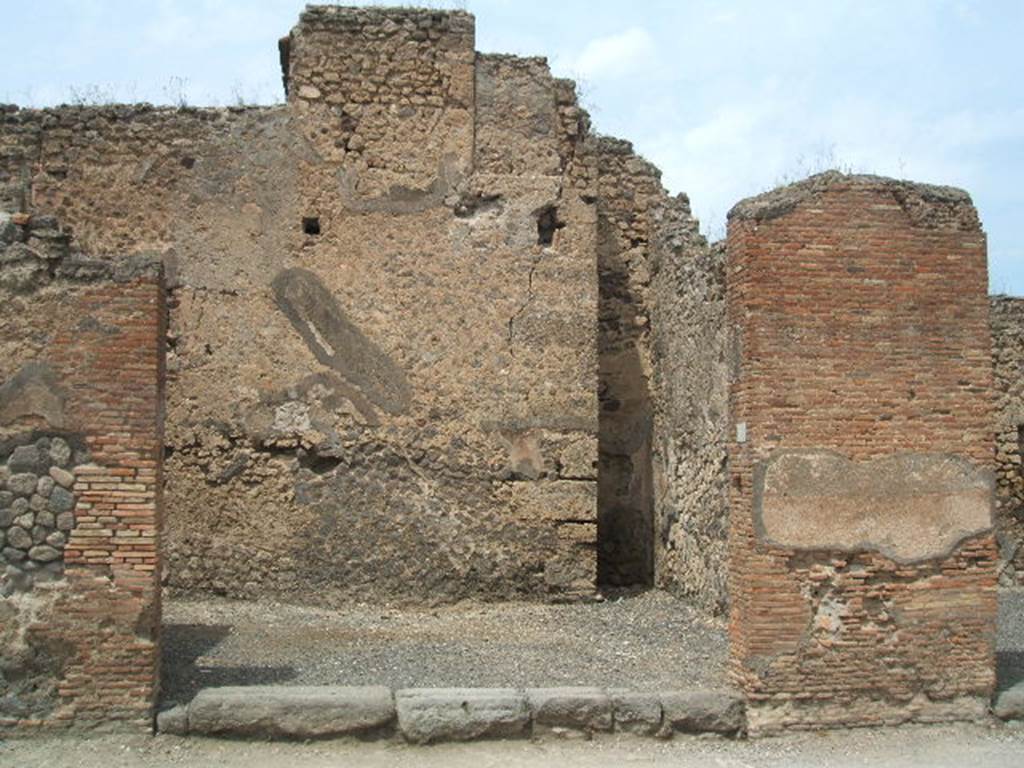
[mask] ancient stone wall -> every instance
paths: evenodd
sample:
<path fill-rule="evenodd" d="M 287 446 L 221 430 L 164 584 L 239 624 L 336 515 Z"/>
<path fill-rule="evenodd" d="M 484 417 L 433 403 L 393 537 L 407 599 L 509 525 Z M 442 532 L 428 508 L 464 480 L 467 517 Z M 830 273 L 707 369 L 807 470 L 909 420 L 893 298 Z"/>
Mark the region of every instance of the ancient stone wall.
<path fill-rule="evenodd" d="M 1024 299 L 1005 296 L 996 296 L 991 298 L 991 317 L 996 407 L 996 529 L 1000 552 L 1000 582 L 1008 586 L 1024 584 Z"/>
<path fill-rule="evenodd" d="M 598 173 L 598 241 L 597 256 L 600 293 L 598 324 L 600 408 L 598 493 L 599 497 L 599 581 L 612 586 L 652 585 L 654 578 L 654 531 L 652 449 L 653 408 L 651 387 L 652 365 L 650 350 L 651 311 L 648 300 L 650 288 L 650 249 L 654 234 L 652 213 L 665 197 L 658 170 L 634 153 L 630 143 L 602 136 L 592 142 Z"/>
<path fill-rule="evenodd" d="M 725 314 L 725 244 L 709 247 L 698 233 L 685 199 L 675 199 L 661 214 L 660 234 L 655 252 L 653 320 L 655 387 L 655 541 L 657 585 L 686 597 L 709 612 L 720 615 L 727 607 L 726 558 L 728 526 L 728 484 L 727 461 L 728 387 L 732 349 Z"/>
<path fill-rule="evenodd" d="M 282 46 L 289 96 L 287 106 L 230 110 L 123 107 L 6 111 L 0 118 L 0 174 L 29 211 L 59 215 L 88 254 L 155 252 L 168 267 L 168 343 L 166 584 L 179 590 L 322 601 L 335 599 L 450 600 L 465 597 L 561 597 L 591 594 L 595 580 L 597 403 L 595 213 L 592 169 L 581 148 L 587 125 L 569 82 L 554 80 L 541 60 L 476 56 L 472 17 L 461 13 L 311 7 Z"/>
<path fill-rule="evenodd" d="M 69 253 L 67 238 L 52 218 L 0 212 L 0 461 L 0 693 L 0 733 L 13 727 L 56 726 L 150 727 L 158 681 L 159 587 L 158 529 L 160 520 L 163 380 L 164 303 L 160 263 L 145 260 L 93 261 Z"/>
<path fill-rule="evenodd" d="M 788 726 L 859 725 L 984 717 L 993 686 L 997 551 L 991 528 L 993 431 L 992 375 L 984 236 L 969 197 L 958 190 L 831 173 L 738 204 L 729 215 L 727 312 L 737 334 L 740 365 L 731 392 L 730 477 L 730 549 L 732 674 L 748 696 L 751 729 L 760 732 Z"/>

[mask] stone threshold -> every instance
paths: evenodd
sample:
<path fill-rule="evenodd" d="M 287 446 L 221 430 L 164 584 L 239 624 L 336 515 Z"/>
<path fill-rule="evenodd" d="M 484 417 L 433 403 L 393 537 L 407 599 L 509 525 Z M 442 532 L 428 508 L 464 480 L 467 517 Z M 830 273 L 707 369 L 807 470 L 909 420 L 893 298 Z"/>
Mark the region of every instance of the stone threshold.
<path fill-rule="evenodd" d="M 556 737 L 588 739 L 599 733 L 624 733 L 668 739 L 677 733 L 742 737 L 746 731 L 745 705 L 740 695 L 734 691 L 700 689 L 651 693 L 592 687 L 531 688 L 421 688 L 393 690 L 382 686 L 272 686 L 209 687 L 198 692 L 191 702 L 158 713 L 155 723 L 160 733 L 253 739 L 302 740 L 346 737 L 403 739 L 414 744 L 500 739 Z"/>

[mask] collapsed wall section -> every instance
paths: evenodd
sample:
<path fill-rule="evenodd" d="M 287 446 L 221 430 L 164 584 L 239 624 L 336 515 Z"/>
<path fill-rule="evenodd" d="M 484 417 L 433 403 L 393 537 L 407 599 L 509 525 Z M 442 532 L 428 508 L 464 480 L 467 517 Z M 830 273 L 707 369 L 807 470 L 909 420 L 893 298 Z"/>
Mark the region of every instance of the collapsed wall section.
<path fill-rule="evenodd" d="M 0 655 L 0 729 L 67 726 L 150 729 L 158 683 L 160 606 L 158 541 L 161 503 L 161 479 L 164 311 L 160 263 L 141 259 L 102 262 L 69 255 L 66 237 L 51 218 L 0 212 L 0 427 Z"/>
<path fill-rule="evenodd" d="M 738 345 L 738 372 L 731 389 L 730 497 L 731 519 L 730 557 L 732 673 L 748 697 L 749 722 L 753 731 L 805 726 L 886 724 L 911 720 L 933 721 L 984 717 L 993 686 L 997 551 L 991 529 L 992 377 L 984 236 L 969 197 L 960 190 L 831 173 L 738 204 L 729 216 L 727 302 Z"/>

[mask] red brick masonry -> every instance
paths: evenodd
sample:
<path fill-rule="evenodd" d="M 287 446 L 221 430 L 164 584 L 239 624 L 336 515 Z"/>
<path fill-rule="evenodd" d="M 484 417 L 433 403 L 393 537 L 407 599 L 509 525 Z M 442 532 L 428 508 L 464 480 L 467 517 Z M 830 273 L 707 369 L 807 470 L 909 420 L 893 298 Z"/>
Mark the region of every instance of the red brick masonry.
<path fill-rule="evenodd" d="M 896 467 L 907 457 L 943 472 L 954 471 L 987 489 L 993 457 L 993 425 L 985 237 L 967 193 L 876 178 L 826 174 L 739 204 L 730 214 L 728 241 L 728 312 L 737 336 L 737 370 L 730 394 L 735 431 L 730 451 L 731 497 L 730 563 L 732 674 L 749 698 L 751 731 L 805 726 L 858 725 L 983 717 L 993 685 L 997 550 L 988 525 L 951 529 L 933 509 L 957 516 L 957 496 L 938 487 L 903 504 L 913 479 L 879 472 L 877 483 L 848 488 L 815 487 L 813 472 L 776 495 L 784 501 L 802 493 L 828 502 L 830 494 L 848 510 L 851 492 L 863 495 L 863 521 L 897 508 L 916 555 L 895 560 L 883 554 L 892 542 L 872 540 L 872 527 L 831 516 L 827 506 L 800 538 L 816 537 L 822 548 L 773 544 L 759 522 L 755 483 L 780 451 L 844 457 L 857 463 Z M 937 544 L 936 525 L 957 543 L 943 548 Z"/>
<path fill-rule="evenodd" d="M 161 491 L 164 316 L 162 274 L 158 264 L 110 265 L 94 261 L 61 264 L 53 281 L 20 301 L 25 312 L 53 310 L 46 300 L 59 290 L 61 319 L 36 362 L 50 365 L 65 401 L 61 433 L 80 437 L 88 453 L 86 464 L 75 467 L 75 523 L 64 552 L 64 579 L 34 587 L 30 592 L 8 598 L 14 605 L 32 606 L 21 611 L 25 641 L 33 648 L 44 648 L 55 661 L 56 695 L 52 708 L 28 718 L 0 712 L 0 734 L 5 727 L 66 725 L 150 728 L 158 683 L 160 607 L 158 574 Z M 53 425 L 33 424 L 37 432 Z"/>

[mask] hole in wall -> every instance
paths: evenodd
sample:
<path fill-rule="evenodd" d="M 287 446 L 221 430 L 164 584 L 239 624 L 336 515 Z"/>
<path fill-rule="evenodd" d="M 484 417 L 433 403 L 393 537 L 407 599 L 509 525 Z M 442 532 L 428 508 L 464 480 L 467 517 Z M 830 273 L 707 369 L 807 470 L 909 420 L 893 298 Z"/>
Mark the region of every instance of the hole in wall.
<path fill-rule="evenodd" d="M 305 234 L 315 236 L 321 234 L 321 227 L 319 217 L 302 217 L 302 229 Z"/>
<path fill-rule="evenodd" d="M 556 231 L 565 227 L 565 222 L 560 220 L 558 216 L 557 206 L 546 206 L 537 213 L 537 220 L 538 244 L 544 246 L 549 246 L 553 244 L 554 235 Z"/>

